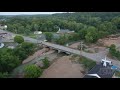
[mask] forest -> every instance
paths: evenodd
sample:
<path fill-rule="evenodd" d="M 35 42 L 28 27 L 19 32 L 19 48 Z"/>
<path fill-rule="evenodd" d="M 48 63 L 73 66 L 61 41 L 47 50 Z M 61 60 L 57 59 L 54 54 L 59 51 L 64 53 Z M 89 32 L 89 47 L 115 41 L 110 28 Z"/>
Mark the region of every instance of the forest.
<path fill-rule="evenodd" d="M 106 36 L 111 34 L 115 34 L 120 32 L 120 13 L 118 12 L 76 12 L 72 13 L 63 13 L 59 14 L 45 15 L 27 15 L 9 16 L 0 16 L 0 19 L 7 19 L 3 21 L 0 21 L 1 24 L 5 24 L 8 25 L 8 29 L 6 30 L 19 34 L 30 35 L 28 34 L 35 32 L 33 31 L 51 32 L 57 32 L 59 28 L 64 29 L 74 30 L 78 37 L 78 38 L 86 41 L 92 43 L 96 42 L 99 38 L 102 38 Z"/>

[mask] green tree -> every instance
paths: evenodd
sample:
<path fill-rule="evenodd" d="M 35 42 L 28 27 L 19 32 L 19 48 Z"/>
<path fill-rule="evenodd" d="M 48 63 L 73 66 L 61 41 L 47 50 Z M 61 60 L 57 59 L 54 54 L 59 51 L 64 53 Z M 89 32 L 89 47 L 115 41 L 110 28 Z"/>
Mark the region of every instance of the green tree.
<path fill-rule="evenodd" d="M 24 42 L 21 44 L 21 48 L 25 50 L 26 54 L 29 55 L 34 53 L 35 45 L 35 44 L 28 42 Z"/>
<path fill-rule="evenodd" d="M 65 35 L 62 35 L 58 38 L 55 39 L 55 41 L 57 44 L 64 45 L 68 42 L 68 36 L 64 34 Z"/>
<path fill-rule="evenodd" d="M 85 38 L 86 33 L 87 35 L 87 28 L 86 27 L 82 29 L 78 32 L 78 33 L 81 40 L 84 40 Z"/>
<path fill-rule="evenodd" d="M 20 43 L 24 42 L 24 38 L 21 36 L 17 36 L 17 34 L 14 38 L 14 42 L 16 42 L 20 44 Z"/>
<path fill-rule="evenodd" d="M 0 71 L 3 72 L 10 72 L 11 71 L 21 63 L 21 62 L 18 57 L 13 54 L 13 50 L 11 49 L 6 48 L 2 48 L 0 51 L 1 55 L 0 53 Z"/>
<path fill-rule="evenodd" d="M 27 58 L 28 55 L 27 54 L 25 50 L 26 49 L 20 48 L 22 47 L 18 47 L 14 49 L 14 55 L 16 56 L 22 61 Z"/>
<path fill-rule="evenodd" d="M 49 32 L 45 32 L 45 34 L 46 40 L 51 41 L 53 37 L 53 34 Z"/>
<path fill-rule="evenodd" d="M 26 78 L 36 78 L 40 77 L 41 73 L 42 75 L 42 70 L 38 67 L 35 65 L 29 65 L 25 67 L 24 70 L 24 74 Z"/>
<path fill-rule="evenodd" d="M 112 56 L 116 56 L 116 47 L 113 43 L 109 48 L 109 52 Z"/>
<path fill-rule="evenodd" d="M 29 35 L 32 30 L 32 27 L 29 25 L 27 25 L 24 31 L 25 36 L 26 35 Z"/>
<path fill-rule="evenodd" d="M 17 32 L 18 33 L 22 34 L 22 32 L 23 34 L 25 30 L 24 26 L 19 26 Z"/>
<path fill-rule="evenodd" d="M 3 72 L 5 73 L 0 72 L 0 78 L 7 78 L 8 76 L 8 72 Z"/>
<path fill-rule="evenodd" d="M 38 24 L 34 24 L 34 27 L 35 31 L 38 31 L 39 28 Z"/>
<path fill-rule="evenodd" d="M 88 27 L 86 36 L 85 37 L 86 41 L 92 43 L 96 42 L 98 39 L 98 32 L 96 28 L 91 26 L 89 27 Z"/>

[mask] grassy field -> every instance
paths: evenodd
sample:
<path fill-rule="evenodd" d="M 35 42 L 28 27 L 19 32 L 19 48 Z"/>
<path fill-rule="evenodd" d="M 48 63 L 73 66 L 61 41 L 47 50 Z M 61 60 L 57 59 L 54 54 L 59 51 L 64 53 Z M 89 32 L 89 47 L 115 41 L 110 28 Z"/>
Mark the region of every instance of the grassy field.
<path fill-rule="evenodd" d="M 96 64 L 96 62 L 92 60 L 88 59 L 84 57 L 83 57 L 79 59 L 79 63 L 84 65 L 85 68 L 89 70 L 93 68 Z"/>

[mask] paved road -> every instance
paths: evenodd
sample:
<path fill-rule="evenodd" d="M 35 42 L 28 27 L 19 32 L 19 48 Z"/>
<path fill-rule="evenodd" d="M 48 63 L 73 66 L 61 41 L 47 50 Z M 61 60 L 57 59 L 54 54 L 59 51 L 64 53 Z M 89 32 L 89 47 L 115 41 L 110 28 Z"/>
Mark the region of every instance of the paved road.
<path fill-rule="evenodd" d="M 98 53 L 93 54 L 91 53 L 82 52 L 82 56 L 84 56 L 97 62 L 100 62 L 102 58 L 103 59 L 105 57 L 108 52 L 108 49 L 104 50 L 106 51 L 102 51 Z M 70 52 L 76 54 L 80 55 L 80 51 L 78 50 L 73 49 L 59 45 L 54 44 L 46 42 L 41 41 L 39 40 L 38 42 L 41 43 L 41 42 L 46 45 L 52 47 L 63 50 L 64 51 Z M 29 37 L 23 36 L 25 40 L 29 41 L 27 42 L 37 43 L 37 41 L 37 40 Z M 120 67 L 120 61 L 114 60 L 107 57 L 107 59 L 113 62 L 113 65 L 118 65 L 116 66 Z M 10 32 L 1 30 L 0 30 L 0 32 L 6 32 L 13 35 L 17 35 Z M 118 46 L 120 46 L 119 44 Z"/>
<path fill-rule="evenodd" d="M 107 56 L 108 51 L 110 50 L 107 49 L 98 53 L 90 53 L 82 52 L 82 56 L 86 57 L 93 60 L 97 62 L 100 62 L 101 60 L 101 59 L 105 58 L 105 56 Z M 80 55 L 80 51 L 78 50 L 77 50 L 63 46 L 50 43 L 41 41 L 39 41 L 46 45 L 52 47 L 65 51 L 79 55 Z M 112 61 L 113 65 L 115 65 L 119 67 L 120 69 L 120 61 L 108 58 L 109 57 L 106 57 L 106 58 L 111 61 Z M 118 48 L 120 45 L 117 45 Z"/>
<path fill-rule="evenodd" d="M 25 41 L 32 42 L 33 43 L 37 43 L 37 40 L 29 37 L 23 36 Z M 17 35 L 19 34 L 15 34 L 13 33 L 8 31 L 0 30 L 0 33 L 7 33 L 12 36 L 13 35 Z M 12 42 L 14 40 L 11 40 L 7 42 Z M 21 34 L 21 36 L 22 36 L 22 35 Z M 4 41 L 3 40 L 3 42 L 4 42 Z"/>

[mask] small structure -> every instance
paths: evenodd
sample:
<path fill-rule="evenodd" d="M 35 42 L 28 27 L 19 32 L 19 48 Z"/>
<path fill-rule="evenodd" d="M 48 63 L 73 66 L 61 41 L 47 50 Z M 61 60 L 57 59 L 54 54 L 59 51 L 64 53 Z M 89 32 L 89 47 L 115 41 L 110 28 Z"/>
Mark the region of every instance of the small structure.
<path fill-rule="evenodd" d="M 0 48 L 3 48 L 4 47 L 4 43 L 2 43 L 2 39 L 4 38 L 7 33 L 0 33 Z"/>
<path fill-rule="evenodd" d="M 40 31 L 35 31 L 34 34 L 35 34 L 39 35 L 43 33 Z"/>
<path fill-rule="evenodd" d="M 62 29 L 58 28 L 60 29 L 55 33 L 61 34 L 70 33 L 74 33 L 74 31 L 70 31 L 69 29 Z"/>
<path fill-rule="evenodd" d="M 7 25 L 0 24 L 0 29 L 5 29 L 6 30 L 7 29 Z"/>

